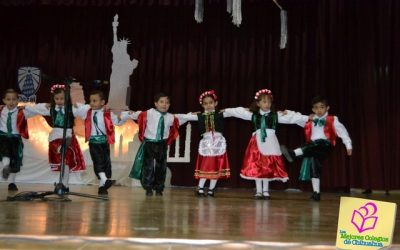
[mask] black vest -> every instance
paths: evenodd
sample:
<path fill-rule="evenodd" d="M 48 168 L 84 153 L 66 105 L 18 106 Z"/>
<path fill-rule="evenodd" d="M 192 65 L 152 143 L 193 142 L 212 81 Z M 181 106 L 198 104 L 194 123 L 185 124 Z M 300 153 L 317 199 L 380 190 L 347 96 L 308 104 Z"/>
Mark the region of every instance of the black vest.
<path fill-rule="evenodd" d="M 210 114 L 200 113 L 196 114 L 198 115 L 198 121 L 199 131 L 201 135 L 207 132 L 206 122 L 208 121 L 215 125 L 213 125 L 216 132 L 220 132 L 222 135 L 223 131 L 223 120 L 224 122 L 223 114 L 218 111 L 214 111 L 216 112 Z M 209 128 L 212 125 L 208 125 Z"/>
<path fill-rule="evenodd" d="M 56 111 L 55 106 L 52 105 L 50 109 L 50 118 L 51 116 L 50 126 L 54 128 L 56 127 L 59 128 L 63 128 L 63 124 L 57 125 L 54 124 L 56 119 L 57 113 L 59 111 Z M 68 116 L 69 118 L 67 122 L 67 128 L 73 128 L 74 122 L 74 116 L 72 111 L 72 107 L 73 106 L 69 105 L 67 107 L 68 112 Z M 65 119 L 65 116 L 64 117 Z"/>
<path fill-rule="evenodd" d="M 264 115 L 264 116 L 258 113 L 253 113 L 252 117 L 253 131 L 253 132 L 261 128 L 261 119 L 265 119 L 266 128 L 276 130 L 278 117 L 277 118 L 277 113 L 271 111 L 268 115 Z"/>

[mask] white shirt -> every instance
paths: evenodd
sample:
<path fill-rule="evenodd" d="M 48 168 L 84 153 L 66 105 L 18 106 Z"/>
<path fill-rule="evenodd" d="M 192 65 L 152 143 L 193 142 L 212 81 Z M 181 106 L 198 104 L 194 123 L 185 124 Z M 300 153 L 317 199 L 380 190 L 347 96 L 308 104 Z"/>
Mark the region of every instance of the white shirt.
<path fill-rule="evenodd" d="M 91 118 L 91 136 L 102 135 L 107 135 L 104 120 L 104 106 L 103 108 L 95 110 L 96 109 L 92 109 Z M 76 114 L 78 118 L 79 117 L 83 120 L 85 120 L 88 112 L 91 107 L 90 106 L 90 105 L 85 104 L 87 105 L 82 105 L 76 110 Z M 118 126 L 122 124 L 122 123 L 114 113 L 110 112 L 111 114 L 111 120 L 113 125 L 117 125 Z M 96 114 L 97 120 L 97 125 L 98 127 L 96 128 L 93 118 Z"/>
<path fill-rule="evenodd" d="M 122 111 L 120 116 L 121 118 L 121 122 L 125 123 L 128 119 L 137 120 L 139 115 L 142 111 L 135 111 L 137 112 L 129 111 Z"/>
<path fill-rule="evenodd" d="M 189 121 L 198 121 L 198 115 L 191 112 L 190 113 L 184 114 L 175 114 L 175 117 L 179 120 L 179 124 L 181 125 Z M 223 115 L 224 118 L 229 116 L 226 115 L 228 114 L 224 112 Z M 207 114 L 208 113 L 214 112 L 216 111 L 212 111 L 208 112 L 203 112 Z"/>
<path fill-rule="evenodd" d="M 295 124 L 299 125 L 306 122 L 309 118 L 307 116 L 305 121 L 304 116 L 300 113 L 288 110 L 286 116 L 285 114 L 284 116 L 282 112 L 277 112 L 278 118 L 278 123 L 287 124 Z M 249 122 L 252 118 L 253 113 L 246 109 L 242 107 L 238 107 L 236 108 L 229 108 L 225 109 L 224 113 L 224 117 L 236 117 L 245 120 L 249 120 Z M 262 115 L 270 113 L 270 111 L 264 111 L 260 110 L 260 114 Z"/>
<path fill-rule="evenodd" d="M 146 129 L 144 133 L 144 137 L 152 140 L 156 139 L 158 124 L 161 116 L 160 112 L 153 108 L 147 111 L 147 118 Z M 170 128 L 173 124 L 173 123 L 175 116 L 169 113 L 166 113 L 164 117 L 164 122 L 165 126 L 164 130 L 163 139 L 167 139 L 169 137 L 170 129 Z"/>
<path fill-rule="evenodd" d="M 275 130 L 267 127 L 265 131 L 267 135 L 264 142 L 263 142 L 261 138 L 261 131 L 262 130 L 258 129 L 252 134 L 256 136 L 258 150 L 259 150 L 261 154 L 266 155 L 281 155 L 280 146 L 279 142 L 276 136 Z M 226 117 L 236 117 L 245 120 L 251 121 L 252 119 L 253 113 L 246 109 L 242 107 L 238 107 L 236 108 L 227 108 L 224 113 Z M 277 112 L 278 123 L 293 124 L 298 124 L 302 119 L 302 115 L 299 113 L 291 111 L 288 111 L 286 116 L 281 112 Z M 270 111 L 264 111 L 260 110 L 260 114 L 263 115 L 270 113 Z"/>
<path fill-rule="evenodd" d="M 38 115 L 46 116 L 50 116 L 50 108 L 46 107 L 48 105 L 45 103 L 40 103 L 33 106 L 26 106 L 25 109 L 26 110 L 33 114 Z M 52 141 L 58 139 L 62 139 L 63 137 L 63 128 L 53 127 L 49 135 L 48 141 Z M 58 112 L 61 108 L 62 113 L 65 114 L 64 110 L 64 106 L 60 106 L 56 105 L 54 109 Z M 66 133 L 66 137 L 71 137 L 72 135 L 72 130 L 71 128 L 67 128 Z M 73 116 L 76 117 L 77 115 L 77 109 L 73 105 L 72 110 Z"/>
<path fill-rule="evenodd" d="M 6 133 L 8 132 L 7 125 L 8 114 L 9 112 L 13 112 L 11 116 L 11 120 L 12 134 L 20 134 L 17 128 L 17 123 L 18 107 L 13 108 L 15 109 L 9 110 L 7 106 L 3 106 L 3 109 L 1 113 L 0 126 L 0 130 L 5 133 Z M 30 112 L 23 110 L 26 119 L 35 115 L 30 113 Z"/>
<path fill-rule="evenodd" d="M 346 129 L 343 124 L 339 122 L 338 117 L 334 116 L 334 121 L 333 125 L 337 135 L 341 138 L 344 145 L 345 145 L 346 149 L 352 149 L 352 142 Z M 324 132 L 324 126 L 315 125 L 313 122 L 312 125 L 311 140 L 314 141 L 318 139 L 327 139 L 327 138 Z M 328 112 L 321 117 L 315 116 L 314 115 L 314 119 L 318 119 L 325 118 L 328 116 Z M 301 123 L 298 125 L 304 127 L 307 121 L 308 121 L 308 116 L 303 116 L 307 118 L 307 120 L 303 123 Z"/>

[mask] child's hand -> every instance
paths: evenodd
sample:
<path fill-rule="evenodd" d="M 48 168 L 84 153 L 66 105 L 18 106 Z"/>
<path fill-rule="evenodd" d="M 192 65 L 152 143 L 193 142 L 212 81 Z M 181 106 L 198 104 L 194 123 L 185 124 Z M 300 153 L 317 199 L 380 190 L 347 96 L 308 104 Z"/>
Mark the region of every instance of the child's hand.
<path fill-rule="evenodd" d="M 315 115 L 313 112 L 312 114 L 310 114 L 308 118 L 309 120 L 313 120 Z"/>
<path fill-rule="evenodd" d="M 352 149 L 347 149 L 347 155 L 350 156 L 352 155 Z"/>
<path fill-rule="evenodd" d="M 51 105 L 50 103 L 45 103 L 45 105 L 46 109 L 50 109 Z"/>
<path fill-rule="evenodd" d="M 279 111 L 277 112 L 284 116 L 285 115 L 289 114 L 288 113 L 288 110 L 283 110 L 285 111 Z"/>
<path fill-rule="evenodd" d="M 202 112 L 198 111 L 196 112 L 191 112 L 191 114 L 196 115 Z"/>

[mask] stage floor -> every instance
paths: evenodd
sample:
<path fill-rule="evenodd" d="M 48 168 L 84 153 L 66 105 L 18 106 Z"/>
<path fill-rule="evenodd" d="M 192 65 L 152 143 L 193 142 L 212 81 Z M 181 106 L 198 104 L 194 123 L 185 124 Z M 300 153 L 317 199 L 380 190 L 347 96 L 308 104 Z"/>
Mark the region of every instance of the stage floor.
<path fill-rule="evenodd" d="M 335 249 L 335 245 L 340 194 L 322 193 L 321 202 L 309 201 L 310 193 L 295 191 L 271 191 L 272 200 L 253 200 L 253 189 L 218 189 L 215 197 L 194 197 L 194 188 L 167 188 L 163 196 L 146 197 L 143 189 L 118 186 L 112 187 L 109 191 L 109 202 L 76 196 L 69 196 L 71 202 L 55 201 L 4 201 L 9 196 L 14 196 L 17 192 L 7 192 L 7 183 L 0 183 L 1 210 L 0 215 L 0 249 L 211 249 Z M 52 186 L 40 184 L 18 184 L 19 191 L 52 191 Z M 400 193 L 388 194 L 371 194 L 369 198 L 379 200 L 400 203 Z M 97 186 L 71 186 L 71 191 L 89 194 L 97 194 Z M 394 239 L 394 246 L 390 249 L 400 249 L 400 217 L 398 211 Z M 352 194 L 352 196 L 366 198 L 361 194 Z"/>

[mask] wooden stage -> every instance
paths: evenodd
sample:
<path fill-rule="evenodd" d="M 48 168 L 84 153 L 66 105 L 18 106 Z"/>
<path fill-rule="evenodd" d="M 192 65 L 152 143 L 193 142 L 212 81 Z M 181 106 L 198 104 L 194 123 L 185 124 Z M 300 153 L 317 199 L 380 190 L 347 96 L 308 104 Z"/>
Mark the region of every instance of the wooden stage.
<path fill-rule="evenodd" d="M 218 189 L 215 198 L 209 197 L 199 198 L 194 196 L 194 188 L 167 188 L 163 196 L 146 197 L 143 189 L 118 186 L 112 187 L 109 191 L 109 202 L 76 196 L 69 196 L 71 202 L 59 201 L 3 201 L 17 193 L 8 193 L 6 183 L 0 183 L 1 208 L 0 217 L 0 249 L 147 249 L 335 249 L 336 234 L 340 194 L 322 193 L 321 202 L 309 201 L 310 193 L 295 191 L 271 191 L 272 200 L 253 200 L 253 189 Z M 18 184 L 19 191 L 52 191 L 52 186 L 41 184 Z M 373 194 L 368 197 L 373 199 L 400 203 L 400 193 L 387 194 Z M 394 246 L 390 249 L 400 249 L 400 217 L 398 212 L 394 237 Z M 92 194 L 96 194 L 97 186 L 71 186 L 71 191 Z M 357 197 L 367 197 L 361 194 L 352 194 Z"/>

